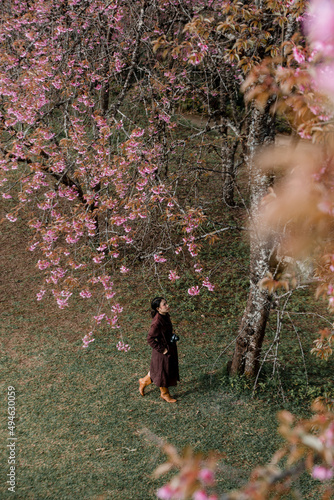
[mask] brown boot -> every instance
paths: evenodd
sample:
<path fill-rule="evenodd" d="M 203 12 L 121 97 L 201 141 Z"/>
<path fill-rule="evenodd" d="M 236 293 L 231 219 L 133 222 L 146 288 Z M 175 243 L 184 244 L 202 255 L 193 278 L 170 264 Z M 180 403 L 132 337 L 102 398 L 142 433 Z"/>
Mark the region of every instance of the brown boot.
<path fill-rule="evenodd" d="M 143 378 L 139 379 L 139 391 L 142 396 L 144 396 L 144 388 L 152 383 L 152 381 L 149 375 L 147 375 Z"/>
<path fill-rule="evenodd" d="M 160 387 L 161 394 L 161 398 L 162 398 L 169 403 L 175 403 L 176 401 L 176 399 L 173 399 L 169 393 L 168 388 L 166 387 Z"/>

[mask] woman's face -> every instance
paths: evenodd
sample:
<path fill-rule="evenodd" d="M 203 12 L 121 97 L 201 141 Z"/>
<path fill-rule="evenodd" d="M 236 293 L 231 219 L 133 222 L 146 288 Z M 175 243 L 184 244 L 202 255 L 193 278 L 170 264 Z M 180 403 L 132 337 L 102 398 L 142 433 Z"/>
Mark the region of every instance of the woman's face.
<path fill-rule="evenodd" d="M 162 299 L 158 308 L 157 309 L 158 312 L 163 315 L 169 312 L 169 307 L 165 299 Z"/>

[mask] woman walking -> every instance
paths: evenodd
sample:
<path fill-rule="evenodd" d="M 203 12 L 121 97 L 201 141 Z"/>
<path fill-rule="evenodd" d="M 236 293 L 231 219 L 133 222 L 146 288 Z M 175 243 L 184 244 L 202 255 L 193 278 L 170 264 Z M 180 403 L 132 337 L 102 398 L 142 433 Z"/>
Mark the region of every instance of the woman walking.
<path fill-rule="evenodd" d="M 145 387 L 153 383 L 160 388 L 161 396 L 164 400 L 170 403 L 176 402 L 176 399 L 172 398 L 168 389 L 169 386 L 176 386 L 179 380 L 178 357 L 176 342 L 179 338 L 173 332 L 173 328 L 168 311 L 169 307 L 166 301 L 163 297 L 156 297 L 151 304 L 152 311 L 151 312 L 153 318 L 147 338 L 147 342 L 153 348 L 150 366 L 150 370 L 144 378 L 139 379 L 139 392 L 143 397 Z"/>

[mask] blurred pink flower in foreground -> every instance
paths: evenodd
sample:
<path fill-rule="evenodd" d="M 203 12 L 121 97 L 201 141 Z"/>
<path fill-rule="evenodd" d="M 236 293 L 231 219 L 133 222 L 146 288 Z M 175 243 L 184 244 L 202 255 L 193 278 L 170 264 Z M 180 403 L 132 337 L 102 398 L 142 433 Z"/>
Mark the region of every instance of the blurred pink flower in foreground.
<path fill-rule="evenodd" d="M 333 57 L 334 55 L 334 5 L 332 0 L 314 0 L 310 2 L 309 15 L 306 22 L 306 28 L 310 40 L 316 50 L 321 52 L 323 55 Z"/>
<path fill-rule="evenodd" d="M 195 492 L 193 496 L 193 500 L 208 500 L 208 497 L 204 490 L 199 490 Z"/>
<path fill-rule="evenodd" d="M 203 468 L 205 469 L 201 469 L 198 476 L 201 481 L 205 484 L 211 485 L 214 484 L 215 480 L 215 475 L 213 471 L 207 468 Z"/>
<path fill-rule="evenodd" d="M 199 294 L 199 286 L 194 286 L 189 289 L 188 290 L 188 294 L 194 296 Z"/>
<path fill-rule="evenodd" d="M 328 468 L 324 466 L 315 466 L 313 469 L 312 473 L 312 477 L 321 481 L 323 481 L 331 479 L 333 476 L 333 470 L 332 468 Z"/>
<path fill-rule="evenodd" d="M 312 477 L 321 481 L 324 481 L 332 479 L 334 475 L 334 462 L 333 458 L 334 446 L 334 422 L 332 422 L 320 438 L 320 440 L 327 449 L 332 451 L 328 456 L 327 461 L 327 465 L 318 465 L 313 467 L 312 473 Z"/>
<path fill-rule="evenodd" d="M 199 490 L 195 492 L 192 498 L 194 499 L 192 500 L 218 500 L 218 498 L 216 495 L 212 495 L 208 496 L 206 492 L 202 490 Z"/>
<path fill-rule="evenodd" d="M 162 500 L 169 500 L 173 498 L 173 493 L 174 493 L 172 489 L 169 485 L 166 485 L 162 487 L 157 491 L 157 497 Z"/>
<path fill-rule="evenodd" d="M 327 59 L 326 61 L 316 65 L 315 72 L 315 81 L 317 85 L 323 92 L 334 95 L 334 8 L 334 2 L 331 0 L 313 0 L 310 4 L 309 13 L 305 22 L 306 32 L 314 50 L 314 55 L 319 54 Z"/>
<path fill-rule="evenodd" d="M 316 68 L 315 79 L 316 77 L 316 82 L 319 88 L 324 92 L 328 94 L 334 94 L 334 63 L 333 61 L 332 65 L 321 65 Z"/>

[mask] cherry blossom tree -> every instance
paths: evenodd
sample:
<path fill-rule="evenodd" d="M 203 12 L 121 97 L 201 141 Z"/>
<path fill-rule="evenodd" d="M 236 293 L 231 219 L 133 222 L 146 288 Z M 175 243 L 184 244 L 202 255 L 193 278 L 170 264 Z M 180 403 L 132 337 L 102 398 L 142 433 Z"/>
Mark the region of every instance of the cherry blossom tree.
<path fill-rule="evenodd" d="M 268 113 L 270 102 L 261 111 L 252 104 L 244 106 L 240 87 L 251 70 L 267 53 L 276 57 L 283 41 L 289 41 L 297 29 L 304 2 L 252 2 L 186 1 L 166 0 L 125 2 L 85 1 L 2 2 L 0 75 L 1 79 L 1 181 L 4 199 L 17 196 L 6 217 L 14 223 L 22 209 L 30 214 L 29 224 L 34 236 L 29 248 L 39 253 L 38 267 L 45 273 L 45 284 L 38 294 L 38 301 L 50 292 L 62 309 L 76 292 L 84 300 L 99 296 L 100 308 L 94 319 L 96 325 L 105 321 L 116 329 L 121 306 L 116 300 L 112 275 L 126 273 L 130 262 L 149 262 L 158 267 L 173 262 L 167 274 L 172 283 L 181 274 L 171 257 L 184 252 L 192 258 L 197 284 L 189 288 L 188 295 L 197 295 L 203 287 L 211 291 L 213 287 L 199 260 L 199 238 L 218 235 L 225 227 L 207 235 L 202 225 L 212 216 L 201 207 L 196 196 L 180 197 L 184 168 L 196 187 L 199 173 L 207 170 L 201 151 L 214 151 L 220 168 L 222 203 L 235 206 L 235 177 L 239 164 L 246 165 L 249 174 L 251 221 L 257 220 L 257 208 L 269 185 L 269 176 L 258 169 L 254 157 L 259 147 L 275 139 L 274 117 Z M 271 301 L 270 294 L 256 285 L 267 275 L 272 247 L 270 239 L 258 238 L 254 231 L 251 243 L 251 285 L 247 307 L 242 320 L 231 371 L 255 377 Z M 202 118 L 203 125 L 186 140 L 178 138 L 178 110 L 189 102 Z M 201 147 L 185 161 L 191 138 L 198 140 Z M 84 347 L 93 341 L 94 326 L 84 339 Z M 266 103 L 270 94 L 262 93 Z"/>
<path fill-rule="evenodd" d="M 314 0 L 305 31 L 309 32 L 309 45 L 300 27 L 306 4 L 301 0 L 254 2 L 187 0 L 133 0 L 128 2 L 97 0 L 5 0 L 1 3 L 0 50 L 0 181 L 2 197 L 8 201 L 6 218 L 14 223 L 23 211 L 28 217 L 33 236 L 28 249 L 39 253 L 38 268 L 45 273 L 45 284 L 36 297 L 40 300 L 49 292 L 63 309 L 76 292 L 84 301 L 97 296 L 100 304 L 92 329 L 83 339 L 84 348 L 94 341 L 93 329 L 103 321 L 116 329 L 122 308 L 115 294 L 113 276 L 125 274 L 137 260 L 168 268 L 169 260 L 182 253 L 188 254 L 199 283 L 189 288 L 188 295 L 198 295 L 202 287 L 212 291 L 213 285 L 201 269 L 199 237 L 207 236 L 202 228 L 208 216 L 195 197 L 182 197 L 178 188 L 185 162 L 192 177 L 206 167 L 201 157 L 203 148 L 215 150 L 221 181 L 222 206 L 235 204 L 235 179 L 238 163 L 246 165 L 250 181 L 251 263 L 249 300 L 240 326 L 231 371 L 252 377 L 256 375 L 273 290 L 281 285 L 269 265 L 278 237 L 283 249 L 312 247 L 312 242 L 326 236 L 333 223 L 331 96 L 333 91 L 333 5 L 329 0 Z M 291 490 L 290 480 L 306 469 L 320 480 L 330 479 L 333 473 L 333 415 L 319 406 L 315 417 L 298 425 L 288 413 L 281 415 L 281 430 L 287 443 L 268 467 L 255 472 L 243 491 L 226 494 L 223 498 L 267 498 L 269 494 L 284 495 Z M 269 174 L 259 166 L 256 155 L 262 145 L 274 142 L 276 113 L 282 113 L 301 137 L 322 141 L 306 172 L 295 168 L 281 188 L 271 187 Z M 216 498 L 206 491 L 214 482 L 212 461 L 192 455 L 181 457 L 169 447 L 169 465 L 181 466 L 181 473 L 172 484 L 159 492 L 160 498 L 173 498 L 174 494 L 196 498 Z M 177 137 L 178 112 L 190 100 L 192 109 L 203 117 L 204 124 L 192 136 L 202 141 L 201 148 L 184 161 L 190 141 Z M 333 246 L 328 237 L 323 245 L 320 293 L 327 294 L 333 306 Z M 308 180 L 307 203 L 288 202 L 301 175 Z M 314 348 L 323 358 L 331 352 L 333 334 L 325 330 Z M 173 265 L 165 274 L 173 282 L 180 278 L 180 269 Z M 283 241 L 279 229 L 292 219 L 294 226 Z M 286 456 L 289 464 L 283 471 L 278 462 Z M 121 339 L 117 348 L 126 352 L 129 346 Z M 288 160 L 277 154 L 277 163 L 286 166 Z M 246 92 L 247 104 L 242 103 L 241 86 Z M 290 159 L 295 166 L 302 160 L 300 155 Z M 219 145 L 212 140 L 212 131 L 219 135 Z M 258 228 L 265 225 L 270 228 L 266 233 Z M 309 225 L 314 231 L 302 231 Z"/>
<path fill-rule="evenodd" d="M 94 294 L 99 296 L 100 307 L 95 319 L 96 324 L 106 321 L 112 328 L 118 328 L 118 316 L 122 308 L 115 298 L 112 277 L 114 273 L 127 273 L 127 260 L 150 259 L 157 264 L 165 262 L 164 252 L 180 253 L 183 248 L 194 258 L 198 255 L 194 232 L 203 219 L 202 210 L 196 207 L 184 208 L 176 193 L 177 173 L 168 176 L 168 163 L 173 154 L 169 141 L 176 124 L 171 121 L 171 109 L 183 95 L 183 73 L 168 72 L 165 63 L 160 63 L 154 53 L 152 40 L 169 28 L 175 37 L 181 33 L 186 20 L 194 14 L 192 2 L 185 2 L 182 8 L 174 1 L 147 2 L 61 1 L 3 2 L 1 6 L 2 23 L 0 36 L 2 52 L 0 64 L 1 96 L 1 186 L 4 199 L 16 201 L 8 206 L 7 219 L 14 223 L 22 210 L 30 217 L 29 225 L 34 234 L 29 250 L 39 252 L 38 268 L 45 272 L 45 285 L 36 296 L 40 301 L 47 292 L 54 296 L 60 308 L 66 307 L 73 293 L 77 292 L 86 301 Z M 84 339 L 84 347 L 94 340 L 91 330 Z M 179 278 L 175 269 L 168 274 L 172 282 Z M 175 228 L 184 228 L 185 236 L 181 238 Z M 212 287 L 207 278 L 202 276 L 203 286 Z M 162 72 L 167 75 L 164 82 L 159 81 Z M 185 149 L 184 141 L 179 147 Z"/>

